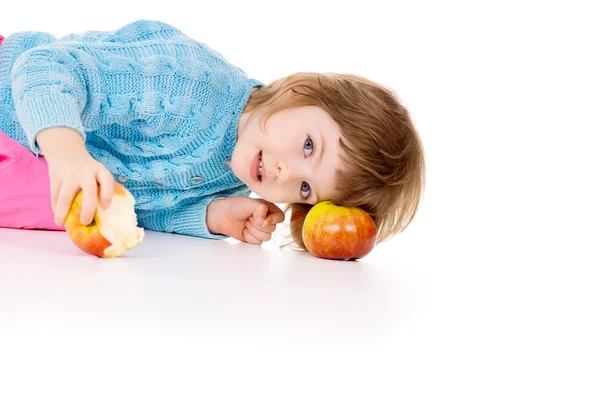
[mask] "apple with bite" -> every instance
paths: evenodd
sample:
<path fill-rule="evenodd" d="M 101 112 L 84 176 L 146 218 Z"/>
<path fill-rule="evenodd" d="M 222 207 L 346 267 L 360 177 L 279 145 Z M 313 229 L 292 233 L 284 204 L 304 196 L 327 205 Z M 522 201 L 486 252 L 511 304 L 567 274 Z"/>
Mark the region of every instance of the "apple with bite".
<path fill-rule="evenodd" d="M 68 235 L 76 246 L 85 252 L 100 257 L 117 257 L 122 255 L 130 249 L 141 243 L 144 237 L 144 230 L 137 227 L 137 217 L 134 209 L 135 199 L 125 187 L 115 182 L 114 194 L 109 208 L 103 209 L 98 205 L 93 220 L 89 225 L 85 225 L 80 222 L 80 217 L 83 195 L 81 190 L 75 197 L 64 224 Z"/>
<path fill-rule="evenodd" d="M 339 206 L 330 201 L 323 201 L 312 207 L 306 216 L 303 224 L 302 237 L 304 243 L 309 252 L 317 257 L 342 260 L 357 259 L 364 257 L 374 248 L 377 234 L 375 222 L 364 210 L 354 207 Z"/>

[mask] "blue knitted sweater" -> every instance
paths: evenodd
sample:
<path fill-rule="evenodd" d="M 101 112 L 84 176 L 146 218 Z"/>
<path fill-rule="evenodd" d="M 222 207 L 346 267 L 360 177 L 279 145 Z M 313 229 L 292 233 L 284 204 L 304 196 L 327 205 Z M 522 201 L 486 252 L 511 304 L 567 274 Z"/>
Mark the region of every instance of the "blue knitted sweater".
<path fill-rule="evenodd" d="M 251 191 L 232 172 L 230 162 L 236 140 L 239 118 L 253 88 L 262 86 L 261 82 L 248 78 L 243 71 L 227 62 L 219 53 L 185 35 L 179 30 L 163 22 L 139 20 L 112 32 L 90 31 L 80 34 L 72 34 L 59 39 L 42 32 L 19 32 L 8 36 L 0 47 L 0 129 L 38 155 L 42 153 L 35 140 L 38 133 L 46 128 L 64 126 L 75 130 L 81 134 L 91 155 L 109 169 L 115 178 L 129 189 L 135 198 L 139 225 L 147 229 L 223 240 L 227 236 L 211 234 L 206 226 L 206 208 L 212 200 L 232 195 L 249 196 Z"/>

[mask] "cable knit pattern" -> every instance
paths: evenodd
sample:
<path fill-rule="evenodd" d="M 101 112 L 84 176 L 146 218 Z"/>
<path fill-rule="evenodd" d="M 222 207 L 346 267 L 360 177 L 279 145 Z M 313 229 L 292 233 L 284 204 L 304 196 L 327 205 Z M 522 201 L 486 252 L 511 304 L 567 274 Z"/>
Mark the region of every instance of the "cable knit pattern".
<path fill-rule="evenodd" d="M 230 171 L 230 160 L 235 144 L 239 119 L 253 88 L 263 85 L 257 80 L 248 78 L 242 70 L 226 61 L 219 53 L 185 35 L 177 29 L 160 21 L 139 20 L 112 32 L 94 31 L 68 35 L 60 39 L 44 32 L 20 32 L 7 36 L 0 47 L 0 129 L 36 154 L 42 153 L 35 139 L 40 131 L 52 127 L 65 126 L 75 130 L 82 136 L 91 155 L 106 166 L 134 195 L 140 225 L 148 229 L 218 239 L 226 236 L 210 234 L 206 226 L 206 208 L 212 200 L 232 195 L 249 196 L 251 191 Z"/>

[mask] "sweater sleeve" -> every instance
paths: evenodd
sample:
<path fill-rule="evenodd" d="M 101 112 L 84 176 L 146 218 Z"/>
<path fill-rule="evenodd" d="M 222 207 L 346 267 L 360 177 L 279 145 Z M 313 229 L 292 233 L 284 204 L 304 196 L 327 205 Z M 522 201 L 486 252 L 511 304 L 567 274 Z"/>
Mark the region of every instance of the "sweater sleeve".
<path fill-rule="evenodd" d="M 156 231 L 180 234 L 215 240 L 221 240 L 229 237 L 227 235 L 217 234 L 213 234 L 208 230 L 206 219 L 208 206 L 212 200 L 221 199 L 218 197 L 212 197 L 208 198 L 203 198 L 185 206 L 172 209 L 154 210 L 137 210 L 138 224 L 143 228 Z"/>
<path fill-rule="evenodd" d="M 37 135 L 44 129 L 55 127 L 68 127 L 78 132 L 86 140 L 86 130 L 82 121 L 82 113 L 86 110 L 86 120 L 97 120 L 102 109 L 97 102 L 107 94 L 101 78 L 100 60 L 83 50 L 84 45 L 74 45 L 69 41 L 89 42 L 97 41 L 117 43 L 128 43 L 145 40 L 166 39 L 181 34 L 179 30 L 167 24 L 157 21 L 138 20 L 112 32 L 89 31 L 83 34 L 73 34 L 62 39 L 68 41 L 70 45 L 55 43 L 35 47 L 24 52 L 16 59 L 12 69 L 11 77 L 12 93 L 17 117 L 27 137 L 31 151 L 37 155 L 42 152 L 36 141 Z"/>
<path fill-rule="evenodd" d="M 199 198 L 183 206 L 171 209 L 157 210 L 136 210 L 139 224 L 146 229 L 164 232 L 174 233 L 193 236 L 215 240 L 228 238 L 230 236 L 219 234 L 212 234 L 208 229 L 206 221 L 207 209 L 211 201 L 222 199 L 233 196 L 242 196 L 249 197 L 252 191 L 246 187 L 242 185 L 235 187 L 226 189 L 212 195 Z"/>
<path fill-rule="evenodd" d="M 25 52 L 17 58 L 12 70 L 12 90 L 16 113 L 19 121 L 27 137 L 31 151 L 38 155 L 42 152 L 37 144 L 36 137 L 42 130 L 53 127 L 68 127 L 78 132 L 85 141 L 85 132 L 81 119 L 81 114 L 86 105 L 87 95 L 87 87 L 79 64 L 66 48 L 48 48 L 41 46 Z"/>

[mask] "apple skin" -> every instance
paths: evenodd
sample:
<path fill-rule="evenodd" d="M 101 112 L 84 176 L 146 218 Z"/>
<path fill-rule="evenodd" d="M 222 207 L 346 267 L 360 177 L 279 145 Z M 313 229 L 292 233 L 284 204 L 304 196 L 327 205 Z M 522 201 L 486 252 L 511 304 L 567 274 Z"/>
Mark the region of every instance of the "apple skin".
<path fill-rule="evenodd" d="M 80 222 L 80 217 L 83 195 L 81 190 L 75 197 L 64 224 L 67 233 L 75 245 L 85 252 L 102 258 L 111 257 L 119 257 L 127 251 L 142 242 L 144 237 L 144 230 L 137 227 L 137 219 L 134 208 L 135 200 L 129 191 L 123 186 L 115 182 L 114 191 L 111 206 L 105 210 L 97 207 L 93 220 L 89 225 L 85 225 Z"/>
<path fill-rule="evenodd" d="M 373 220 L 362 208 L 338 206 L 329 201 L 324 201 L 313 206 L 306 216 L 303 226 L 302 235 L 303 241 L 308 251 L 316 257 L 339 260 L 358 259 L 367 255 L 375 246 L 377 231 Z"/>

